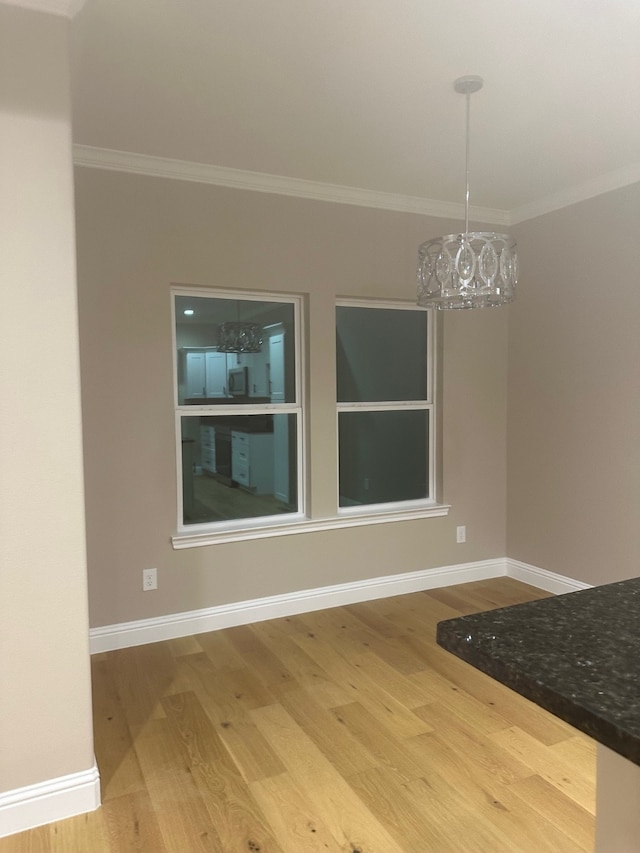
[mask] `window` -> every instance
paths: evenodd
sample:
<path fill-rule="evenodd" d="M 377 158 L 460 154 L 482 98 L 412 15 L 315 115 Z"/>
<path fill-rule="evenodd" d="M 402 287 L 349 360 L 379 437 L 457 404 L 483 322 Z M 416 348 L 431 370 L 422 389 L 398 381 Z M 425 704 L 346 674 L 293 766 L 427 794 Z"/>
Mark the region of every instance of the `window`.
<path fill-rule="evenodd" d="M 345 301 L 336 306 L 336 344 L 339 481 L 339 513 L 344 515 L 407 509 L 434 501 L 433 470 L 433 373 L 431 313 L 415 307 Z"/>
<path fill-rule="evenodd" d="M 301 479 L 302 412 L 300 386 L 300 306 L 297 299 L 249 294 L 191 291 L 182 288 L 173 290 L 174 301 L 176 429 L 180 482 L 178 527 L 183 531 L 217 527 L 225 530 L 269 524 L 277 525 L 303 513 Z"/>
<path fill-rule="evenodd" d="M 435 502 L 434 343 L 432 312 L 406 304 L 340 300 L 335 309 L 338 471 L 332 487 L 323 476 L 312 482 L 313 472 L 326 465 L 326 459 L 311 456 L 307 465 L 306 442 L 302 381 L 302 303 L 299 297 L 177 288 L 172 291 L 174 319 L 176 447 L 178 462 L 178 533 L 171 539 L 176 548 L 431 516 L 446 515 L 449 508 Z M 305 499 L 307 493 L 323 507 L 334 506 L 316 518 L 306 514 Z M 328 346 L 333 330 L 330 312 L 326 317 Z M 309 365 L 311 375 L 326 368 L 318 363 Z"/>

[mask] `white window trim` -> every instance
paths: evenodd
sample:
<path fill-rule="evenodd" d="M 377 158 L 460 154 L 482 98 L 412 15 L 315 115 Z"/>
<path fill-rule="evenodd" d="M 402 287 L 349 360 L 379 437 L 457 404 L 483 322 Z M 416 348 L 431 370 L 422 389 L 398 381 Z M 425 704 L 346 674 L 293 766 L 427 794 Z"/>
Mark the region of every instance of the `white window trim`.
<path fill-rule="evenodd" d="M 214 532 L 210 528 L 201 532 L 179 533 L 171 537 L 172 544 L 175 550 L 241 541 L 317 532 L 386 523 L 417 520 L 448 515 L 451 506 L 432 502 L 429 506 L 425 505 L 412 511 L 401 511 L 376 514 L 362 514 L 352 517 L 333 517 L 315 520 L 305 519 L 283 522 L 281 516 L 276 517 L 280 523 L 275 522 L 269 526 L 261 526 L 249 527 L 245 524 L 242 529 L 233 530 L 229 529 Z"/>

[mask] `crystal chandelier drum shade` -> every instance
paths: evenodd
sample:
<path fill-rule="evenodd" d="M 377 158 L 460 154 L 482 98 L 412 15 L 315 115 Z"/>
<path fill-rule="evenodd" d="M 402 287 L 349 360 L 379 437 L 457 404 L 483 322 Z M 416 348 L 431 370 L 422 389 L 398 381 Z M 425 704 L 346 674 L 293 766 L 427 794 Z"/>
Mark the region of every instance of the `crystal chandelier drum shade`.
<path fill-rule="evenodd" d="M 492 232 L 469 232 L 462 234 L 452 234 L 427 241 L 419 247 L 418 264 L 418 305 L 439 309 L 457 309 L 495 307 L 512 302 L 515 298 L 518 270 L 516 243 L 509 235 Z"/>
<path fill-rule="evenodd" d="M 515 298 L 518 275 L 518 262 L 515 242 L 509 235 L 492 232 L 469 232 L 469 150 L 470 128 L 470 96 L 481 89 L 483 84 L 482 78 L 473 75 L 457 78 L 454 84 L 455 91 L 466 96 L 466 161 L 465 228 L 464 233 L 452 234 L 426 241 L 419 248 L 417 278 L 417 303 L 422 307 L 440 309 L 459 309 L 497 307 L 512 302 Z"/>
<path fill-rule="evenodd" d="M 221 324 L 219 328 L 219 351 L 230 353 L 261 353 L 263 343 L 262 334 L 262 328 L 259 324 L 250 322 L 228 321 Z"/>

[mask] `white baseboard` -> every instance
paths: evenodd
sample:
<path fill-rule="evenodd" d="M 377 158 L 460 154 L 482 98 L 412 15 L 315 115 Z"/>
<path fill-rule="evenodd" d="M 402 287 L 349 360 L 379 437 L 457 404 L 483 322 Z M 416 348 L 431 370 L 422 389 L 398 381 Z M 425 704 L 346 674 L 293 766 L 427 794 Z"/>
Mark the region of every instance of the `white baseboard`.
<path fill-rule="evenodd" d="M 360 581 L 227 604 L 204 609 L 95 628 L 90 630 L 90 645 L 92 654 L 157 642 L 250 623 L 403 594 L 508 575 L 529 584 L 554 593 L 565 593 L 589 587 L 578 581 L 507 558 L 496 559 L 368 579 Z"/>
<path fill-rule="evenodd" d="M 64 819 L 95 810 L 100 804 L 100 786 L 98 769 L 95 764 L 90 769 L 10 791 L 0 794 L 0 837 L 22 832 L 45 824 Z"/>
<path fill-rule="evenodd" d="M 506 558 L 506 572 L 508 576 L 549 592 L 556 594 L 562 594 L 591 588 L 591 585 L 571 578 L 512 559 Z"/>
<path fill-rule="evenodd" d="M 506 574 L 505 559 L 496 559 L 376 578 L 284 594 L 148 619 L 96 628 L 90 630 L 90 645 L 92 654 L 170 639 L 287 616 L 429 589 L 491 578 Z"/>

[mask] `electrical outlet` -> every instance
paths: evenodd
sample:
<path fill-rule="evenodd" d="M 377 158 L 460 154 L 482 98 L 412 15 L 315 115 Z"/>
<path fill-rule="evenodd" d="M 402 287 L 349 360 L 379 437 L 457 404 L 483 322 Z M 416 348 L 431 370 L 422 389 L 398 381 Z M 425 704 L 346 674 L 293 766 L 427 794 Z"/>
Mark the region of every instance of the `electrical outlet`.
<path fill-rule="evenodd" d="M 466 526 L 457 526 L 456 531 L 456 542 L 459 544 L 466 542 Z"/>
<path fill-rule="evenodd" d="M 157 569 L 155 568 L 143 570 L 142 575 L 142 585 L 143 591 L 148 591 L 157 589 L 158 584 L 157 581 Z"/>

